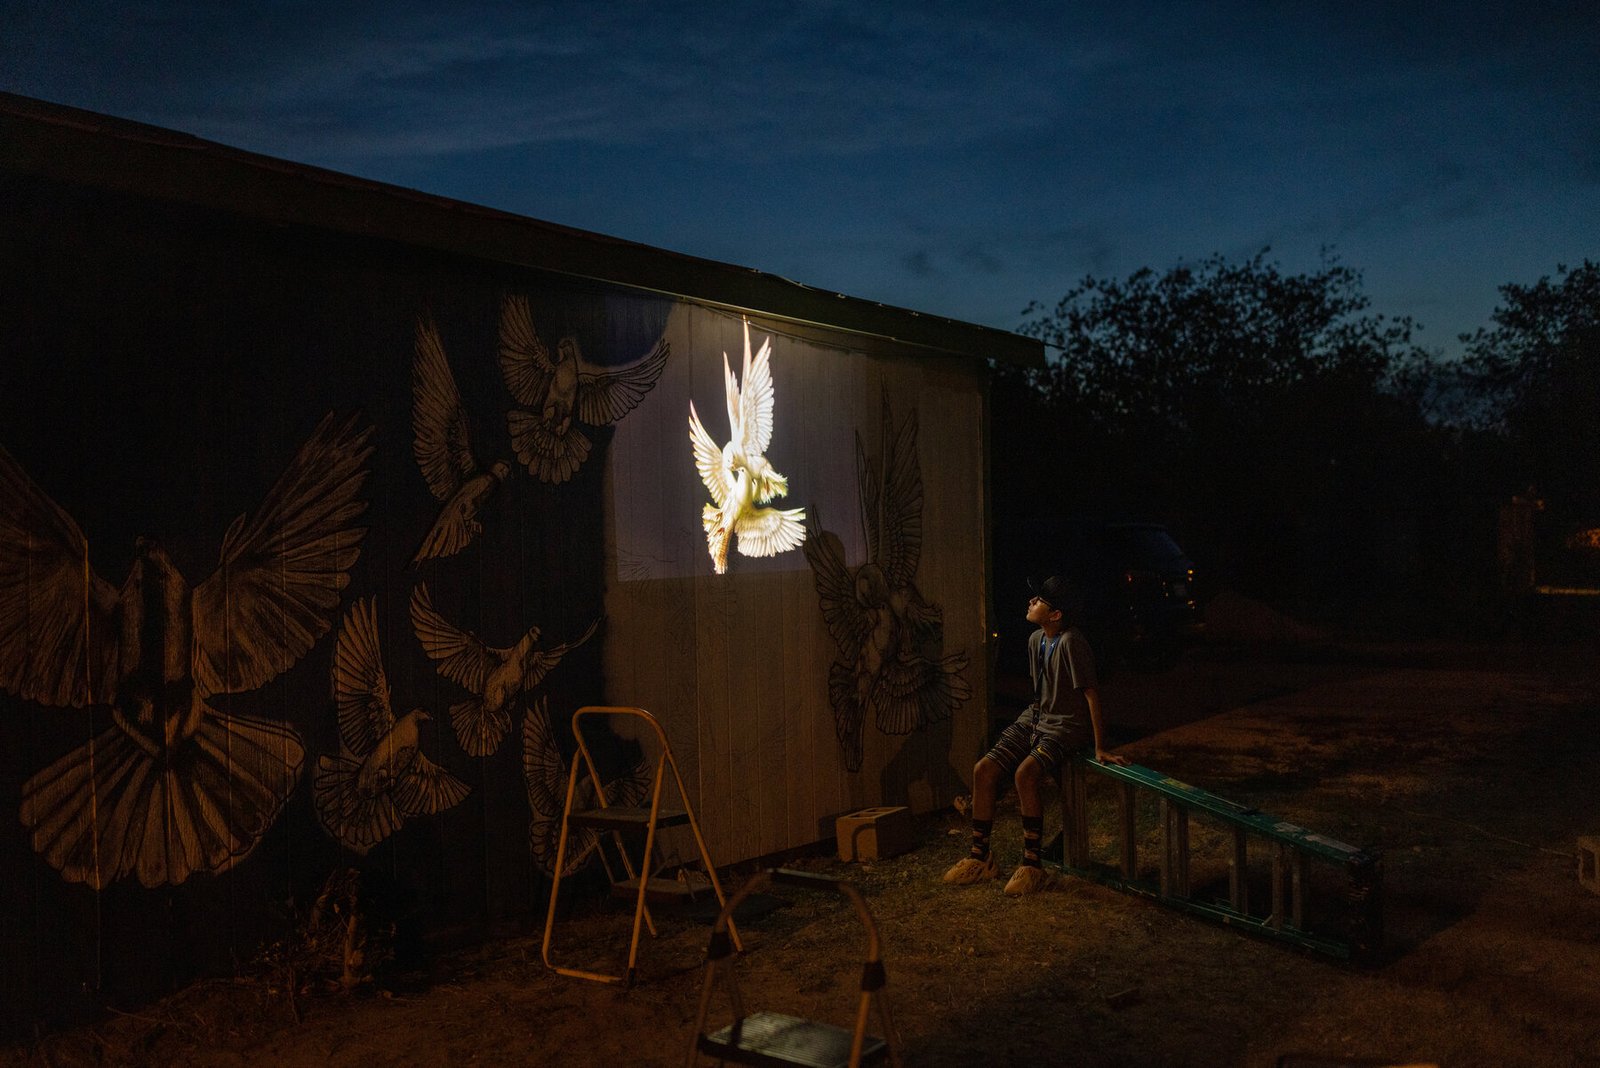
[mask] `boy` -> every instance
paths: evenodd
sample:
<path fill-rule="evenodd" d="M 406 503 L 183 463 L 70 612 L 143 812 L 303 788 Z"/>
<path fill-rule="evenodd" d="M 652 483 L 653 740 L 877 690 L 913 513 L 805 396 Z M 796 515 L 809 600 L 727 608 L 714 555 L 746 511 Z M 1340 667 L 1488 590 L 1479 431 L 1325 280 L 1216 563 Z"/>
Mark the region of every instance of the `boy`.
<path fill-rule="evenodd" d="M 949 884 L 972 884 L 996 878 L 999 870 L 990 849 L 994 807 L 1008 780 L 1014 780 L 1022 816 L 1025 856 L 1005 887 L 1005 893 L 1016 897 L 1046 888 L 1050 881 L 1040 862 L 1043 813 L 1040 784 L 1046 777 L 1057 779 L 1063 763 L 1092 740 L 1097 761 L 1126 766 L 1128 760 L 1103 749 L 1101 716 L 1093 654 L 1083 632 L 1073 625 L 1066 609 L 1077 600 L 1065 581 L 1053 575 L 1041 584 L 1029 602 L 1026 619 L 1039 628 L 1029 638 L 1029 656 L 1035 699 L 974 767 L 971 854 L 954 865 L 942 878 Z"/>

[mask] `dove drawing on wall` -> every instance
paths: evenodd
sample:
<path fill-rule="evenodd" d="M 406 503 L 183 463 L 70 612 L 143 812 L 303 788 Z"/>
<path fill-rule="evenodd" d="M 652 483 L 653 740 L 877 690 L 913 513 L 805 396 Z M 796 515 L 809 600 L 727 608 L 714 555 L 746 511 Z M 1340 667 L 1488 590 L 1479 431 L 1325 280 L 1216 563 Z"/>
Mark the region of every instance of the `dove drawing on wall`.
<path fill-rule="evenodd" d="M 99 888 L 130 874 L 146 887 L 180 884 L 195 872 L 223 873 L 247 857 L 276 818 L 301 773 L 305 751 L 293 727 L 211 707 L 209 697 L 253 691 L 294 665 L 329 628 L 367 530 L 354 524 L 367 505 L 358 495 L 365 480 L 371 428 L 358 429 L 356 415 L 339 422 L 329 413 L 283 471 L 254 516 L 240 515 L 224 534 L 217 571 L 192 588 L 157 540 L 140 536 L 129 575 L 119 590 L 99 577 L 88 564 L 88 540 L 71 517 L 39 489 L 11 456 L 0 448 L 0 686 L 26 700 L 57 707 L 109 707 L 113 725 L 24 782 L 19 812 L 34 847 L 67 880 Z"/>
<path fill-rule="evenodd" d="M 750 557 L 773 556 L 800 546 L 806 535 L 803 509 L 782 510 L 763 506 L 788 493 L 788 481 L 771 466 L 765 455 L 773 434 L 775 391 L 770 367 L 771 341 L 767 337 L 758 352 L 752 357 L 748 320 L 744 321 L 743 379 L 736 379 L 724 351 L 724 377 L 730 440 L 719 448 L 698 416 L 694 403 L 690 400 L 689 428 L 694 463 L 714 503 L 703 507 L 702 520 L 715 573 L 726 574 L 729 539 L 737 534 L 739 552 Z"/>
<path fill-rule="evenodd" d="M 483 529 L 477 515 L 510 471 L 509 464 L 499 460 L 483 470 L 471 448 L 467 414 L 435 324 L 428 319 L 418 319 L 413 362 L 413 406 L 414 456 L 433 496 L 442 503 L 439 513 L 413 559 L 414 564 L 429 558 L 451 556 L 461 551 Z"/>
<path fill-rule="evenodd" d="M 511 727 L 513 706 L 521 695 L 534 689 L 567 653 L 591 639 L 601 621 L 597 618 L 576 641 L 539 648 L 540 628 L 531 626 L 514 645 L 504 648 L 491 647 L 472 634 L 449 623 L 433 608 L 427 584 L 419 584 L 413 591 L 409 610 L 413 627 L 428 657 L 436 662 L 437 673 L 469 691 L 470 696 L 450 706 L 451 719 L 461 747 L 472 756 L 487 756 L 496 751 Z"/>
<path fill-rule="evenodd" d="M 522 731 L 522 762 L 530 810 L 529 836 L 531 853 L 545 874 L 554 876 L 571 763 L 563 759 L 545 697 L 540 700 L 525 712 Z M 603 784 L 608 805 L 642 806 L 649 804 L 650 786 L 648 769 L 641 760 L 626 774 Z M 599 847 L 602 832 L 590 827 L 570 829 L 567 850 L 561 873 L 563 879 L 579 870 L 591 859 Z M 593 782 L 581 769 L 573 800 L 574 812 L 597 808 Z"/>
<path fill-rule="evenodd" d="M 320 757 L 313 787 L 318 819 L 328 834 L 361 856 L 401 828 L 407 818 L 439 813 L 460 803 L 471 789 L 423 755 L 419 747 L 419 725 L 433 718 L 423 709 L 416 707 L 397 719 L 392 709 L 390 687 L 382 660 L 376 621 L 376 598 L 369 598 L 352 605 L 338 631 L 331 674 L 340 735 L 340 754 Z"/>
<path fill-rule="evenodd" d="M 804 546 L 827 626 L 838 650 L 829 671 L 829 700 L 835 714 L 836 731 L 850 771 L 860 770 L 863 758 L 862 732 L 868 714 L 882 733 L 899 736 L 943 720 L 972 695 L 963 673 L 968 661 L 964 653 L 943 655 L 942 609 L 924 600 L 914 583 L 921 552 L 923 490 L 917 455 L 917 417 L 914 409 L 897 430 L 886 393 L 882 405 L 883 452 L 877 464 L 870 462 L 858 432 L 856 438 L 859 507 L 868 558 L 857 568 L 849 568 L 838 536 L 819 530 L 814 512 L 806 519 L 812 531 Z"/>
<path fill-rule="evenodd" d="M 509 410 L 507 420 L 514 450 L 531 475 L 548 484 L 568 481 L 589 455 L 592 442 L 583 427 L 600 427 L 616 422 L 638 405 L 659 379 L 669 355 L 669 344 L 660 339 L 644 357 L 629 365 L 606 371 L 585 361 L 575 336 L 562 336 L 551 351 L 534 327 L 527 297 L 509 294 L 503 301 L 499 332 L 499 357 L 505 384 L 520 407 Z"/>

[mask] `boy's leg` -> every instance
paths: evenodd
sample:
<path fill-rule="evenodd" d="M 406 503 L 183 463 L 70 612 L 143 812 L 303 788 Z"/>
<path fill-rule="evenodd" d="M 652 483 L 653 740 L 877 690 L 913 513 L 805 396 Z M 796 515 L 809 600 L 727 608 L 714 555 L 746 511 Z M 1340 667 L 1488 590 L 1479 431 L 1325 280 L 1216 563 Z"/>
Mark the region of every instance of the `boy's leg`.
<path fill-rule="evenodd" d="M 1043 809 L 1041 782 L 1050 776 L 1035 753 L 1031 753 L 1019 764 L 1014 777 L 1019 807 L 1023 818 L 1042 817 Z"/>
<path fill-rule="evenodd" d="M 1015 723 L 1004 730 L 993 748 L 975 764 L 973 776 L 972 846 L 969 856 L 957 862 L 943 876 L 943 882 L 963 885 L 991 880 L 998 876 L 998 867 L 991 853 L 989 840 L 992 830 L 995 805 L 1007 782 L 1011 779 L 1018 764 L 1027 754 L 1031 731 Z"/>
<path fill-rule="evenodd" d="M 1043 811 L 1041 788 L 1043 781 L 1051 777 L 1059 766 L 1061 756 L 1048 739 L 1039 739 L 1031 752 L 1018 766 L 1015 777 L 1024 836 L 1024 854 L 1021 863 L 1007 884 L 1004 892 L 1014 896 L 1032 893 L 1047 887 L 1051 881 L 1041 863 Z"/>
<path fill-rule="evenodd" d="M 1043 813 L 1040 791 L 1041 780 L 1046 777 L 1037 759 L 1031 754 L 1019 767 L 1015 777 L 1020 809 L 1024 843 L 1023 866 L 1038 868 L 1042 867 L 1040 856 L 1042 835 Z"/>
<path fill-rule="evenodd" d="M 987 755 L 979 760 L 974 769 L 974 790 L 971 826 L 972 841 L 969 855 L 956 863 L 943 876 L 943 882 L 960 885 L 966 885 L 989 881 L 998 876 L 998 868 L 990 850 L 990 837 L 993 825 L 993 811 L 1006 771 Z"/>
<path fill-rule="evenodd" d="M 987 755 L 978 761 L 974 769 L 974 789 L 971 824 L 972 841 L 971 856 L 978 861 L 987 861 L 990 855 L 990 836 L 992 832 L 994 811 L 1005 773 L 1001 766 Z"/>
<path fill-rule="evenodd" d="M 1008 776 L 1008 772 L 996 761 L 992 753 L 981 758 L 975 765 L 973 777 L 974 787 L 972 813 L 975 819 L 993 820 L 995 806 L 1001 793 L 1004 781 Z"/>

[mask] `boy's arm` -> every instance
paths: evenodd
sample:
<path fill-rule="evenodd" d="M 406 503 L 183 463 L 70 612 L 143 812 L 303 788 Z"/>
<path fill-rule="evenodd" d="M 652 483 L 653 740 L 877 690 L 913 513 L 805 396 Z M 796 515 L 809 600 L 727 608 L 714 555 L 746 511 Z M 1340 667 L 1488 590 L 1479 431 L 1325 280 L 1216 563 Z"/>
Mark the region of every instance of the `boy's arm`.
<path fill-rule="evenodd" d="M 1089 710 L 1094 739 L 1095 757 L 1098 762 L 1127 766 L 1130 762 L 1128 758 L 1108 751 L 1104 748 L 1103 741 L 1101 708 L 1096 687 L 1090 686 L 1082 691 Z"/>

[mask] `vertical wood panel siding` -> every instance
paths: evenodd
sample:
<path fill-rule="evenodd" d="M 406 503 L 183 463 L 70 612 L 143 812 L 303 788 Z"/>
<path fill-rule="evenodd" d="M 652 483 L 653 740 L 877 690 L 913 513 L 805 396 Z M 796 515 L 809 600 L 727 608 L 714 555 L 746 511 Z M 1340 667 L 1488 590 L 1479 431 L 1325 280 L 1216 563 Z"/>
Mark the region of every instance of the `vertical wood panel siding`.
<path fill-rule="evenodd" d="M 826 680 L 836 652 L 805 557 L 800 550 L 757 560 L 730 549 L 727 575 L 714 575 L 700 514 L 710 499 L 695 470 L 687 431 L 690 399 L 718 445 L 727 437 L 722 358 L 725 351 L 742 386 L 743 332 L 738 316 L 682 304 L 667 319 L 673 358 L 653 394 L 619 426 L 608 455 L 606 608 L 609 623 L 603 670 L 607 702 L 644 706 L 661 718 L 681 765 L 694 771 L 690 790 L 715 860 L 730 863 L 809 844 L 831 835 L 834 816 L 867 805 L 897 802 L 923 812 L 946 805 L 964 785 L 981 743 L 986 715 L 982 398 L 976 370 L 945 361 L 890 358 L 850 351 L 847 334 L 833 347 L 784 335 L 781 324 L 751 320 L 752 347 L 770 336 L 776 404 L 769 462 L 789 479 L 790 492 L 772 507 L 814 507 L 822 527 L 840 537 L 852 568 L 864 561 L 865 545 L 857 493 L 856 433 L 871 459 L 882 454 L 881 399 L 886 388 L 897 425 L 915 409 L 919 418 L 918 451 L 924 490 L 922 555 L 915 581 L 923 597 L 944 607 L 945 653 L 966 652 L 965 678 L 973 693 L 950 721 L 902 736 L 889 736 L 866 723 L 863 768 L 850 772 L 838 741 Z"/>

